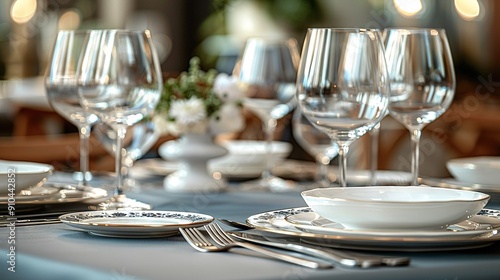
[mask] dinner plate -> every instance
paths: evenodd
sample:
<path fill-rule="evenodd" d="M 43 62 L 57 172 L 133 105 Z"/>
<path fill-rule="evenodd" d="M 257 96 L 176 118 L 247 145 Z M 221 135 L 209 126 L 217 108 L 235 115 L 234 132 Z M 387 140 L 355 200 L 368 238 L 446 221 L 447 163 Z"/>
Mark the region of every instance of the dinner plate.
<path fill-rule="evenodd" d="M 373 234 L 339 234 L 306 232 L 295 227 L 285 220 L 288 216 L 312 212 L 311 208 L 305 207 L 269 211 L 253 215 L 247 218 L 246 222 L 262 232 L 271 236 L 280 236 L 283 238 L 293 238 L 305 242 L 324 246 L 340 248 L 370 250 L 401 251 L 436 251 L 475 248 L 491 245 L 494 242 L 500 240 L 500 232 L 495 229 L 488 230 L 477 235 L 458 234 L 450 236 L 389 236 Z M 483 209 L 478 215 L 483 216 L 500 217 L 500 211 L 487 209 Z"/>
<path fill-rule="evenodd" d="M 285 217 L 285 221 L 289 222 L 293 226 L 306 232 L 322 234 L 341 235 L 364 236 L 370 237 L 373 236 L 406 237 L 427 237 L 446 238 L 458 236 L 475 236 L 489 232 L 493 229 L 500 228 L 500 219 L 493 217 L 481 215 L 477 215 L 466 221 L 449 226 L 443 229 L 425 230 L 415 230 L 411 231 L 405 230 L 354 230 L 345 228 L 342 224 L 331 221 L 322 217 L 314 212 L 305 212 Z"/>
<path fill-rule="evenodd" d="M 41 205 L 73 203 L 82 202 L 100 202 L 102 199 L 107 197 L 107 192 L 105 189 L 88 187 L 83 191 L 72 189 L 70 184 L 47 183 L 39 187 L 31 188 L 29 193 L 27 190 L 15 196 L 15 201 L 16 209 L 19 207 L 32 205 L 33 206 Z M 9 203 L 9 197 L 0 196 L 0 205 Z"/>
<path fill-rule="evenodd" d="M 0 204 L 4 204 L 9 202 L 9 200 L 15 203 L 21 203 L 39 200 L 44 199 L 51 197 L 57 193 L 59 189 L 49 186 L 46 186 L 42 185 L 42 186 L 25 189 L 11 197 L 12 196 L 6 195 L 0 195 Z"/>
<path fill-rule="evenodd" d="M 154 158 L 156 159 L 146 159 L 138 161 L 132 168 L 131 172 L 132 176 L 137 178 L 149 174 L 149 175 L 166 176 L 178 170 L 180 163 Z M 208 167 L 212 172 L 218 171 L 225 176 L 231 178 L 254 178 L 260 176 L 263 169 L 263 165 L 247 164 L 243 163 L 237 166 L 227 162 L 209 162 Z"/>
<path fill-rule="evenodd" d="M 119 211 L 109 210 L 107 211 L 91 211 L 66 214 L 59 217 L 62 222 L 70 226 L 88 231 L 90 234 L 107 237 L 130 238 L 143 238 L 164 237 L 177 234 L 180 227 L 196 227 L 213 222 L 213 217 L 208 215 L 190 212 L 162 211 Z"/>
<path fill-rule="evenodd" d="M 498 185 L 494 185 L 471 183 L 463 182 L 458 180 L 454 178 L 419 178 L 419 183 L 435 187 L 452 188 L 452 189 L 469 190 L 476 191 L 485 193 L 490 195 L 490 201 L 496 201 L 494 202 L 500 201 L 500 182 Z"/>
<path fill-rule="evenodd" d="M 286 160 L 275 166 L 272 173 L 280 177 L 301 181 L 312 180 L 316 177 L 317 169 L 317 163 L 306 161 L 290 160 Z M 407 172 L 391 170 L 377 170 L 375 173 L 375 185 L 410 185 L 412 179 L 411 177 L 411 173 Z M 360 186 L 372 185 L 371 174 L 371 170 L 350 170 L 352 169 L 346 171 L 346 180 L 349 185 Z M 338 180 L 338 166 L 329 166 L 328 170 L 330 179 L 336 183 Z"/>

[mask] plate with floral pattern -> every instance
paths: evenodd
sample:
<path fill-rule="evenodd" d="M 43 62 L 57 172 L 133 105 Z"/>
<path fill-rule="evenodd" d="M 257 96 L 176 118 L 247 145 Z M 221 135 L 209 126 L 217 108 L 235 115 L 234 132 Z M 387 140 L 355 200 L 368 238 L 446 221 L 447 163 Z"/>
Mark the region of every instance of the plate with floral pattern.
<path fill-rule="evenodd" d="M 90 211 L 65 214 L 58 218 L 65 224 L 86 231 L 93 235 L 109 237 L 128 238 L 148 238 L 172 236 L 177 234 L 180 227 L 198 227 L 212 222 L 214 218 L 208 215 L 190 212 L 164 211 L 156 211 L 152 210 L 142 211 L 108 210 L 104 211 Z"/>
<path fill-rule="evenodd" d="M 345 232 L 341 233 L 330 231 L 317 232 L 305 231 L 285 219 L 299 214 L 308 219 L 312 218 L 307 213 L 313 212 L 311 208 L 305 207 L 284 209 L 265 212 L 253 215 L 247 218 L 246 223 L 261 231 L 263 235 L 266 235 L 329 247 L 349 249 L 392 251 L 437 251 L 448 250 L 469 249 L 482 247 L 490 245 L 500 240 L 500 230 L 495 227 L 477 230 L 477 234 L 445 231 L 438 235 L 431 233 L 422 234 L 422 232 L 412 235 L 411 233 L 399 234 L 390 233 L 386 234 L 379 233 L 375 234 L 368 232 L 361 232 L 351 233 Z M 485 216 L 495 218 L 500 218 L 500 210 L 484 209 L 477 214 L 480 216 Z"/>

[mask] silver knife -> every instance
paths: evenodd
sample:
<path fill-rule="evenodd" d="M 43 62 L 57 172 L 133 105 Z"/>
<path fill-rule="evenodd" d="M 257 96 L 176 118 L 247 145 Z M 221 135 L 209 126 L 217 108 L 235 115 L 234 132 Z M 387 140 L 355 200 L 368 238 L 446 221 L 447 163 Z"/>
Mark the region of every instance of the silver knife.
<path fill-rule="evenodd" d="M 329 249 L 320 248 L 293 243 L 270 241 L 259 235 L 239 232 L 230 232 L 231 235 L 239 239 L 259 244 L 298 252 L 331 261 L 350 267 L 359 267 L 366 268 L 383 265 L 390 266 L 402 266 L 410 264 L 410 258 L 406 257 L 389 257 L 381 256 L 361 255 L 328 248 Z"/>
<path fill-rule="evenodd" d="M 39 225 L 48 224 L 61 223 L 61 221 L 57 218 L 46 218 L 42 219 L 36 218 L 38 219 L 29 219 L 15 220 L 17 219 L 4 220 L 0 221 L 0 226 L 6 226 L 4 227 L 15 226 L 15 227 L 24 226 Z"/>

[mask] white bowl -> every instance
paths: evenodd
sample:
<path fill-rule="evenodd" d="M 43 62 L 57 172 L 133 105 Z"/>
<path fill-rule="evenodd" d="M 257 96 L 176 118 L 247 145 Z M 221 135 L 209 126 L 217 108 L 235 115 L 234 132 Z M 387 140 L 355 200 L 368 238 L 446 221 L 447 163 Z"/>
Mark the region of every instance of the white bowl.
<path fill-rule="evenodd" d="M 446 163 L 448 169 L 455 179 L 462 182 L 477 184 L 481 184 L 500 185 L 500 157 L 493 157 L 479 157 L 459 158 L 450 160 Z"/>
<path fill-rule="evenodd" d="M 54 169 L 52 165 L 38 163 L 28 162 L 12 161 L 0 160 L 0 195 L 5 196 L 12 192 L 17 193 L 21 192 L 21 190 L 31 187 L 35 187 L 43 184 Z"/>
<path fill-rule="evenodd" d="M 378 186 L 376 187 L 356 187 L 315 189 L 302 192 L 303 199 L 314 212 L 327 219 L 342 224 L 345 228 L 354 229 L 401 230 L 429 229 L 442 228 L 465 220 L 477 214 L 487 203 L 491 196 L 479 192 L 421 186 Z"/>
<path fill-rule="evenodd" d="M 268 153 L 265 141 L 253 140 L 227 140 L 219 143 L 228 150 L 228 154 L 222 157 L 210 161 L 209 166 L 209 170 L 218 171 L 225 175 L 232 176 L 240 176 L 244 177 L 249 176 L 259 176 L 265 168 L 267 159 L 277 162 L 286 158 L 292 150 L 292 146 L 289 142 L 273 141 L 271 144 L 270 152 Z"/>

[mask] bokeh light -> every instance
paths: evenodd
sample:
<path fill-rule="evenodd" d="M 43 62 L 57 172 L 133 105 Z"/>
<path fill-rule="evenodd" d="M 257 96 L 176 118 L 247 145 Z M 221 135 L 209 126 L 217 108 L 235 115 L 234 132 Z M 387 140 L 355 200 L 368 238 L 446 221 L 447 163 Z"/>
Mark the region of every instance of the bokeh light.
<path fill-rule="evenodd" d="M 455 8 L 459 16 L 463 19 L 467 21 L 470 21 L 476 19 L 480 16 L 481 12 L 481 8 L 480 5 L 477 0 L 455 0 L 454 3 Z"/>
<path fill-rule="evenodd" d="M 72 30 L 77 29 L 80 25 L 81 21 L 81 17 L 79 12 L 75 10 L 68 10 L 61 15 L 58 22 L 58 28 L 61 30 Z"/>
<path fill-rule="evenodd" d="M 20 24 L 25 23 L 31 20 L 35 14 L 37 9 L 37 1 L 35 0 L 17 0 L 12 3 L 10 13 L 11 17 L 13 21 Z"/>
<path fill-rule="evenodd" d="M 393 0 L 394 7 L 395 7 L 399 14 L 400 14 L 407 17 L 411 17 L 415 16 L 420 12 L 423 10 L 423 5 L 421 1 L 422 0 Z"/>

